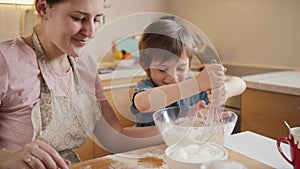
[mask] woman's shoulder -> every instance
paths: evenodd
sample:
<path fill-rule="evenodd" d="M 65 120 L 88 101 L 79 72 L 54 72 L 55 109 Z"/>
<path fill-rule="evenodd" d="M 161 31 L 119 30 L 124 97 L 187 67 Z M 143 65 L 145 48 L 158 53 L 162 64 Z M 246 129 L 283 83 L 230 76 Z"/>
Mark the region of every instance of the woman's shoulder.
<path fill-rule="evenodd" d="M 4 54 L 17 53 L 21 51 L 26 53 L 30 52 L 34 52 L 32 48 L 27 45 L 21 37 L 16 37 L 18 38 L 15 38 L 7 40 L 0 42 L 0 50 L 2 54 Z"/>
<path fill-rule="evenodd" d="M 13 65 L 17 64 L 14 62 L 18 61 L 23 60 L 31 61 L 35 59 L 35 53 L 33 49 L 25 43 L 23 39 L 20 37 L 0 42 L 0 57 L 6 61 L 8 65 L 11 62 L 15 64 Z"/>
<path fill-rule="evenodd" d="M 22 38 L 20 37 L 15 38 L 6 40 L 0 42 L 0 46 L 3 47 L 11 47 L 18 46 L 22 46 L 26 45 Z"/>

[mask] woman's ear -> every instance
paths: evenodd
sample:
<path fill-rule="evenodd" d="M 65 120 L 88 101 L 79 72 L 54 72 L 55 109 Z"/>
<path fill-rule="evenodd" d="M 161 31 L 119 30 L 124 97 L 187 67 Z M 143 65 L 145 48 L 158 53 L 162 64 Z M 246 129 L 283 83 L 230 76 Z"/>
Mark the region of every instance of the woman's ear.
<path fill-rule="evenodd" d="M 42 20 L 47 20 L 48 18 L 48 2 L 47 4 L 46 0 L 35 0 L 35 7 L 38 14 Z"/>

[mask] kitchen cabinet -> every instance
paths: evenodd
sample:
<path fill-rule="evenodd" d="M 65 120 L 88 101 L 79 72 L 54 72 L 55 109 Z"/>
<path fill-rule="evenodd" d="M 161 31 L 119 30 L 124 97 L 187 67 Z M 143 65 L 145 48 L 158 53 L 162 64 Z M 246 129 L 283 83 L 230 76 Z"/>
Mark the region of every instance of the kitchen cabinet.
<path fill-rule="evenodd" d="M 89 139 L 79 148 L 73 150 L 78 154 L 82 161 L 88 160 L 91 159 L 98 157 L 101 157 L 106 155 L 110 155 L 111 153 L 98 146 L 97 144 L 92 141 L 92 139 Z"/>
<path fill-rule="evenodd" d="M 132 94 L 136 85 L 136 83 L 145 78 L 147 77 L 145 76 L 136 76 L 138 77 L 126 78 L 118 78 L 113 80 L 109 79 L 103 80 L 102 83 L 105 95 L 107 99 L 111 105 L 118 119 L 123 127 L 133 126 L 134 124 L 134 120 L 129 108 L 131 101 Z M 111 154 L 111 153 L 107 151 L 100 147 L 90 139 L 88 139 L 88 141 L 81 147 L 75 150 L 83 161 Z"/>
<path fill-rule="evenodd" d="M 143 79 L 148 78 L 145 76 L 139 76 L 137 77 L 120 79 L 110 80 L 106 80 L 102 82 L 103 87 L 104 85 L 104 89 L 105 95 L 106 97 L 113 109 L 116 114 L 117 117 L 123 127 L 127 127 L 135 125 L 134 124 L 134 117 L 130 111 L 130 106 L 133 92 L 137 83 Z"/>
<path fill-rule="evenodd" d="M 276 139 L 281 136 L 288 136 L 288 130 L 284 123 L 286 121 L 292 126 L 300 126 L 300 96 L 280 93 L 276 92 L 247 88 L 245 92 L 242 94 L 241 119 L 241 130 L 246 131 L 248 130 Z"/>

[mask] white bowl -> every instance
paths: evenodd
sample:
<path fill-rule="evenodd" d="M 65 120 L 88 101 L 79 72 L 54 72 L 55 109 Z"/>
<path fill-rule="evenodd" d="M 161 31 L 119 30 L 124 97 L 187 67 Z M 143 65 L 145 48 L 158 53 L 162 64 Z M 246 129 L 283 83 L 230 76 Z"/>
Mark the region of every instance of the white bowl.
<path fill-rule="evenodd" d="M 226 149 L 219 145 L 212 143 L 206 142 L 208 143 L 200 144 L 193 143 L 191 144 L 185 144 L 173 145 L 169 147 L 165 150 L 166 157 L 166 163 L 170 169 L 199 169 L 206 168 L 209 163 L 216 161 L 222 160 L 226 160 L 228 156 L 228 152 Z"/>
<path fill-rule="evenodd" d="M 199 142 L 203 142 L 203 140 L 221 145 L 222 147 L 225 141 L 231 134 L 236 124 L 238 117 L 234 112 L 228 111 L 223 112 L 221 118 L 222 123 L 218 127 L 198 125 L 196 123 L 205 121 L 205 119 L 197 117 L 196 113 L 190 111 L 195 111 L 191 107 L 185 106 L 179 107 L 173 107 L 162 109 L 157 111 L 153 114 L 153 118 L 156 126 L 160 132 L 165 143 L 169 146 L 173 145 L 180 142 L 190 143 Z"/>
<path fill-rule="evenodd" d="M 114 62 L 117 67 L 124 68 L 128 68 L 132 67 L 136 60 L 134 58 L 132 59 L 124 59 L 120 60 L 114 59 Z"/>

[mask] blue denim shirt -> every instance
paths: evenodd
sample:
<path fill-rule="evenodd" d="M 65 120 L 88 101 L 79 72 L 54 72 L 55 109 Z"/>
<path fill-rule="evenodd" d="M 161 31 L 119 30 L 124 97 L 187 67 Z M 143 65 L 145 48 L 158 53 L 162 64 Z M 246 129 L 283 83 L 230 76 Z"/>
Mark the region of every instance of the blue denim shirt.
<path fill-rule="evenodd" d="M 134 98 L 137 93 L 151 89 L 157 87 L 157 85 L 150 79 L 145 79 L 147 80 L 143 80 L 138 83 L 133 94 L 132 101 L 130 108 L 131 111 L 135 117 L 135 126 L 139 127 L 150 126 L 155 125 L 152 116 L 154 112 L 151 112 L 143 113 L 136 109 L 135 105 L 134 104 Z M 179 106 L 191 106 L 197 103 L 201 100 L 203 100 L 207 103 L 209 102 L 208 99 L 208 97 L 206 92 L 202 92 L 200 93 L 195 95 L 181 100 L 171 104 L 166 107 Z"/>

